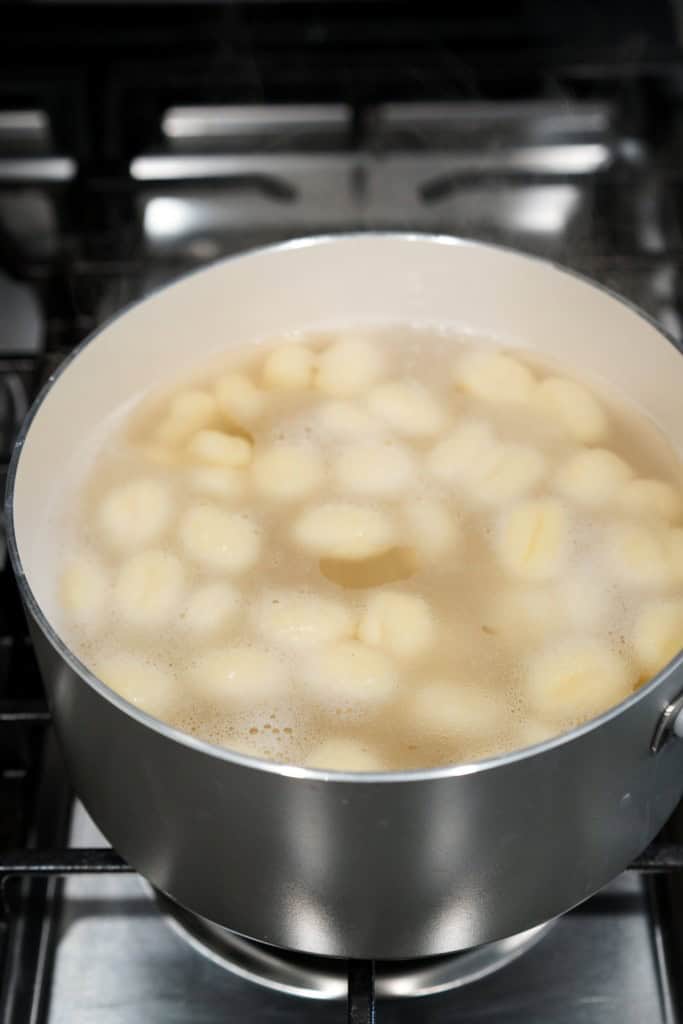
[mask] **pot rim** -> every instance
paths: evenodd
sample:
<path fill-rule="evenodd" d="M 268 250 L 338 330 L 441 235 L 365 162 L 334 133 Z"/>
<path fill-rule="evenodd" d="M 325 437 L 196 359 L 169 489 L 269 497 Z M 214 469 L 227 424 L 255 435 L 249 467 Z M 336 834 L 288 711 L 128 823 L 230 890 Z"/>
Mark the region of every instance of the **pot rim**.
<path fill-rule="evenodd" d="M 382 239 L 404 243 L 419 242 L 489 250 L 544 266 L 602 292 L 625 307 L 652 327 L 683 355 L 675 339 L 656 320 L 625 297 L 584 274 L 546 258 L 528 254 L 509 246 L 452 235 L 413 231 L 359 231 L 306 236 L 250 248 L 210 262 L 179 276 L 126 305 L 104 321 L 80 342 L 49 376 L 31 405 L 14 442 L 8 472 L 4 504 L 8 552 L 23 602 L 57 653 L 77 675 L 102 697 L 121 711 L 165 738 L 217 759 L 287 777 L 307 780 L 363 784 L 412 783 L 463 776 L 506 766 L 563 746 L 601 727 L 642 701 L 683 664 L 683 650 L 655 676 L 623 701 L 594 718 L 571 730 L 537 744 L 472 762 L 413 770 L 358 773 L 318 769 L 267 760 L 209 743 L 155 718 L 126 700 L 96 677 L 64 642 L 38 604 L 25 573 L 17 544 L 14 514 L 14 491 L 21 454 L 32 423 L 50 391 L 74 360 L 111 325 L 137 306 L 153 299 L 178 283 L 211 268 L 268 253 L 344 242 Z"/>

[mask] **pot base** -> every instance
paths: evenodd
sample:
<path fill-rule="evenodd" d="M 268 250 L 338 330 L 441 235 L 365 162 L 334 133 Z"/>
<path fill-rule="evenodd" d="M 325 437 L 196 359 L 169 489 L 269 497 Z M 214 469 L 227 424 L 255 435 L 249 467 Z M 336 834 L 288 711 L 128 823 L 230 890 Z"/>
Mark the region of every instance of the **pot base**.
<path fill-rule="evenodd" d="M 319 1000 L 333 1000 L 347 998 L 347 964 L 346 960 L 302 954 L 256 942 L 228 930 L 179 906 L 162 893 L 155 893 L 157 901 L 169 925 L 199 952 L 234 974 L 269 989 L 300 997 Z M 554 920 L 507 938 L 457 953 L 406 961 L 378 961 L 376 965 L 376 993 L 379 998 L 411 998 L 436 994 L 458 988 L 483 978 L 506 965 L 528 950 L 554 926 Z"/>

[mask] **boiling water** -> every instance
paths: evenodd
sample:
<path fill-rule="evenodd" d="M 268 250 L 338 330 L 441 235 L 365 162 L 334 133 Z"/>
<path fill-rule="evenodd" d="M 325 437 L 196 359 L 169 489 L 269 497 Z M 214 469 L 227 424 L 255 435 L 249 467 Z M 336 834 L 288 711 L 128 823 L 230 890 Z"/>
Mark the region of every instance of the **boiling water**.
<path fill-rule="evenodd" d="M 82 481 L 64 516 L 65 556 L 58 581 L 65 637 L 88 666 L 115 690 L 150 714 L 205 740 L 260 757 L 333 769 L 361 770 L 408 769 L 477 759 L 542 741 L 594 716 L 627 696 L 673 657 L 683 642 L 683 512 L 680 465 L 668 444 L 640 413 L 558 367 L 521 352 L 504 353 L 489 343 L 429 329 L 389 327 L 379 330 L 278 339 L 198 370 L 196 376 L 146 398 L 83 466 Z"/>

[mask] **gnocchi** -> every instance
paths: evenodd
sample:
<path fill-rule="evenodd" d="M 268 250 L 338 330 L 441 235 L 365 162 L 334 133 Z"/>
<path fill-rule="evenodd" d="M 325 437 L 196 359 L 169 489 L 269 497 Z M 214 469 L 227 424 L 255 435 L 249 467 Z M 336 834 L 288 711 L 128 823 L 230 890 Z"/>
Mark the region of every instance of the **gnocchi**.
<path fill-rule="evenodd" d="M 363 710 L 375 704 L 382 704 L 390 698 L 397 688 L 399 680 L 395 665 L 384 653 L 357 641 L 347 640 L 324 647 L 313 657 L 306 673 L 306 684 L 311 697 L 321 708 L 333 712 L 344 710 Z"/>
<path fill-rule="evenodd" d="M 206 742 L 254 756 L 329 772 L 384 772 L 476 760 L 551 740 L 628 697 L 676 656 L 683 643 L 683 494 L 681 466 L 660 435 L 637 411 L 529 353 L 431 328 L 401 325 L 252 339 L 240 349 L 229 338 L 224 365 L 215 362 L 167 392 L 146 396 L 87 460 L 71 507 L 49 511 L 66 524 L 54 589 L 55 619 L 78 656 L 107 684 L 135 706 Z"/>
<path fill-rule="evenodd" d="M 634 672 L 628 662 L 607 646 L 594 642 L 569 640 L 543 651 L 531 660 L 526 674 L 527 697 L 534 713 L 544 720 L 562 722 L 583 720 L 598 714 L 627 695 L 634 680 Z"/>
<path fill-rule="evenodd" d="M 382 373 L 384 360 L 380 351 L 373 343 L 362 337 L 351 335 L 331 344 L 319 357 L 317 363 L 316 383 L 319 390 L 329 395 L 344 397 L 356 396 L 368 391 Z"/>
<path fill-rule="evenodd" d="M 220 704 L 236 705 L 243 707 L 281 698 L 288 684 L 286 668 L 281 661 L 267 651 L 252 647 L 235 646 L 211 650 L 199 656 L 191 674 L 191 683 L 202 699 Z"/>
<path fill-rule="evenodd" d="M 390 516 L 373 506 L 340 502 L 313 506 L 301 513 L 295 520 L 293 528 L 293 537 L 300 546 L 316 554 L 333 558 L 354 560 L 365 559 L 386 550 L 395 541 L 395 526 Z"/>
<path fill-rule="evenodd" d="M 358 636 L 367 645 L 383 648 L 389 653 L 400 658 L 412 658 L 423 654 L 433 647 L 436 631 L 434 617 L 426 601 L 420 596 L 409 593 L 382 591 L 371 596 L 359 626 Z"/>
<path fill-rule="evenodd" d="M 475 350 L 466 354 L 456 362 L 454 369 L 455 380 L 458 385 L 478 398 L 500 402 L 526 402 L 530 399 L 535 383 L 534 375 L 527 366 L 509 355 L 504 353 Z"/>
<path fill-rule="evenodd" d="M 98 659 L 94 667 L 97 675 L 103 682 L 126 700 L 148 713 L 159 718 L 167 717 L 174 709 L 177 697 L 174 688 L 172 676 L 168 673 L 146 661 L 142 656 L 124 651 L 119 651 Z"/>
<path fill-rule="evenodd" d="M 503 518 L 498 535 L 498 550 L 502 565 L 510 573 L 523 579 L 536 580 L 546 580 L 556 576 L 561 569 L 566 551 L 568 528 L 568 518 L 565 508 L 558 500 L 549 497 L 520 502 Z"/>
<path fill-rule="evenodd" d="M 437 434 L 444 426 L 446 419 L 443 409 L 426 388 L 413 380 L 394 380 L 378 386 L 370 393 L 368 404 L 371 414 L 384 421 L 400 435 L 413 438 L 431 437 Z"/>
<path fill-rule="evenodd" d="M 99 527 L 106 542 L 115 549 L 135 548 L 156 540 L 164 531 L 171 520 L 172 504 L 168 489 L 161 481 L 149 478 L 143 478 L 124 483 L 107 493 L 99 508 Z"/>
<path fill-rule="evenodd" d="M 213 572 L 243 573 L 258 561 L 261 547 L 260 531 L 252 518 L 237 512 L 228 512 L 215 505 L 199 504 L 190 507 L 179 522 L 179 538 L 186 555 L 203 568 Z"/>
<path fill-rule="evenodd" d="M 322 460 L 314 447 L 288 443 L 276 443 L 257 453 L 254 459 L 252 469 L 252 481 L 257 492 L 267 498 L 279 501 L 289 501 L 301 499 L 317 489 L 322 483 L 324 472 Z"/>
<path fill-rule="evenodd" d="M 605 504 L 612 499 L 621 486 L 632 477 L 633 473 L 630 466 L 616 454 L 604 448 L 594 448 L 581 451 L 571 457 L 559 467 L 556 480 L 558 488 L 563 495 L 579 503 L 594 506 Z"/>
<path fill-rule="evenodd" d="M 133 555 L 122 564 L 114 588 L 115 604 L 123 620 L 132 625 L 147 627 L 158 627 L 169 623 L 172 613 L 179 603 L 184 581 L 184 571 L 181 561 L 175 556 L 162 550 L 149 550 Z"/>
<path fill-rule="evenodd" d="M 266 358 L 263 368 L 263 379 L 266 387 L 273 389 L 292 390 L 303 389 L 309 387 L 312 381 L 315 363 L 314 354 L 303 345 L 291 344 L 276 349 Z"/>
<path fill-rule="evenodd" d="M 375 443 L 365 443 L 343 451 L 337 458 L 334 471 L 335 478 L 341 493 L 367 495 L 392 495 L 401 493 L 415 487 L 418 481 L 418 471 L 415 461 L 409 452 L 399 445 Z"/>
<path fill-rule="evenodd" d="M 534 400 L 539 409 L 551 422 L 555 423 L 577 442 L 585 444 L 593 444 L 602 440 L 608 431 L 608 422 L 604 411 L 597 399 L 582 385 L 570 379 L 556 376 L 549 376 L 540 383 L 534 393 Z"/>
<path fill-rule="evenodd" d="M 258 631 L 274 645 L 299 650 L 315 648 L 351 635 L 355 625 L 355 615 L 343 602 L 319 595 L 282 589 L 265 592 L 254 608 L 254 622 Z"/>

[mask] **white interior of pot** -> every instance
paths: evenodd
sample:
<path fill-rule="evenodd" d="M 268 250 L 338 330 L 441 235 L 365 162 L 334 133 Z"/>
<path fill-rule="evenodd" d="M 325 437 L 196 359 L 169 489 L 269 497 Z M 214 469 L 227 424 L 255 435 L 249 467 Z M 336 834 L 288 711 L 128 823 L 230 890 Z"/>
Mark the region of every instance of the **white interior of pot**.
<path fill-rule="evenodd" d="M 107 417 L 132 397 L 201 365 L 211 354 L 285 331 L 353 323 L 430 322 L 457 327 L 514 346 L 533 348 L 576 369 L 577 374 L 602 379 L 610 390 L 626 395 L 651 417 L 679 451 L 683 448 L 683 358 L 652 325 L 605 293 L 549 265 L 507 252 L 470 243 L 414 237 L 366 235 L 304 243 L 260 252 L 209 267 L 143 302 L 106 327 L 72 362 L 53 387 L 37 413 L 26 438 L 17 473 L 14 502 L 17 545 L 27 579 L 39 604 L 49 619 L 54 567 L 54 527 L 48 511 L 64 486 L 66 462 Z"/>

